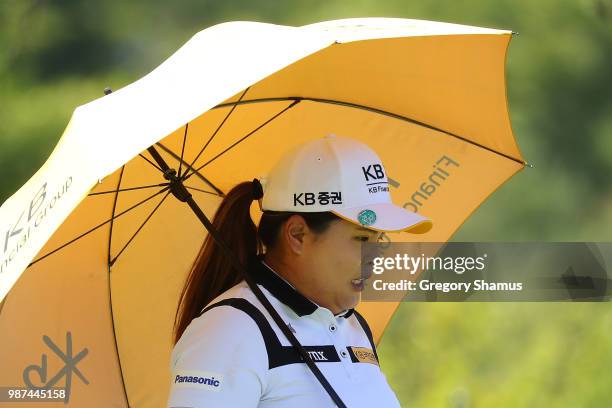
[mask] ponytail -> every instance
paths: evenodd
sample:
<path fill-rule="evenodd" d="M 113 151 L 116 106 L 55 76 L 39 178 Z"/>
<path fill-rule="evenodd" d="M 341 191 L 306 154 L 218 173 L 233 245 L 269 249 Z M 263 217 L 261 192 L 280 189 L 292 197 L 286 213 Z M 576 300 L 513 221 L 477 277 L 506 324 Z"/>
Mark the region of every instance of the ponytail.
<path fill-rule="evenodd" d="M 243 279 L 241 273 L 233 267 L 226 253 L 219 247 L 209 233 L 201 247 L 186 281 L 180 296 L 175 316 L 174 333 L 174 345 L 178 342 L 182 334 L 193 318 L 198 316 L 202 308 L 219 295 L 239 282 Z M 257 229 L 250 216 L 250 207 L 253 201 L 253 183 L 249 181 L 240 183 L 230 190 L 225 196 L 217 210 L 211 222 L 215 229 L 232 250 L 232 254 L 237 257 L 242 265 L 246 265 L 247 259 L 262 252 L 261 243 L 257 236 Z"/>

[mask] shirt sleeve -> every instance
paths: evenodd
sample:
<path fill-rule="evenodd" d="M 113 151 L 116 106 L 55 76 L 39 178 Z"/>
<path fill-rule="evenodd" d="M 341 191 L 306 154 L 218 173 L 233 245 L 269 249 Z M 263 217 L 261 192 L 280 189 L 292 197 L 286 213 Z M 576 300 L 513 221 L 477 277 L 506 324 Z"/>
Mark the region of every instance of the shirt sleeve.
<path fill-rule="evenodd" d="M 192 321 L 174 347 L 170 364 L 171 382 L 167 408 L 202 408 L 213 407 L 218 408 L 257 407 L 266 386 L 266 377 L 268 369 L 268 357 L 263 338 L 257 325 L 250 316 L 240 310 L 228 305 L 223 305 L 211 309 Z"/>

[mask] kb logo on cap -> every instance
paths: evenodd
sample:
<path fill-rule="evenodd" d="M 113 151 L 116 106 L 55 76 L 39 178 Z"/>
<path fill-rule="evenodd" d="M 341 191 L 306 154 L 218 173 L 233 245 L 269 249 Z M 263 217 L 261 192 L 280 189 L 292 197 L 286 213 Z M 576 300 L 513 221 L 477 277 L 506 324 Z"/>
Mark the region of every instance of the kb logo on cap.
<path fill-rule="evenodd" d="M 386 178 L 383 168 L 381 164 L 372 164 L 370 165 L 361 167 L 365 178 L 367 188 L 370 194 L 374 193 L 385 192 L 389 192 L 388 181 L 377 181 Z"/>
<path fill-rule="evenodd" d="M 338 191 L 332 192 L 323 191 L 323 192 L 314 193 L 310 192 L 298 193 L 300 194 L 294 193 L 293 196 L 293 206 L 316 205 L 317 203 L 320 205 L 327 205 L 331 203 L 335 205 L 342 204 L 341 192 Z"/>
<path fill-rule="evenodd" d="M 369 165 L 365 167 L 362 166 L 362 170 L 365 177 L 366 182 L 371 180 L 369 179 L 371 179 L 376 181 L 385 178 L 385 176 L 382 165 L 380 164 L 372 164 L 374 165 Z"/>

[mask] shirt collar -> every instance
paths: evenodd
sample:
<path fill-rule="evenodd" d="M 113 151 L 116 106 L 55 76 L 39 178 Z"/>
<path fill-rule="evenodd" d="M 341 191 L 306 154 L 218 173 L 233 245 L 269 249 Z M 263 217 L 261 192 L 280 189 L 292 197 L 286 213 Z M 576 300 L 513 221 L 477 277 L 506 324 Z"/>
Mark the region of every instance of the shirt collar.
<path fill-rule="evenodd" d="M 250 259 L 248 270 L 256 282 L 264 287 L 279 300 L 290 308 L 299 316 L 309 315 L 315 312 L 319 306 L 303 295 L 298 291 L 284 279 L 263 262 L 264 254 L 258 254 L 257 256 Z M 353 307 L 337 314 L 335 316 L 349 318 L 354 311 Z"/>

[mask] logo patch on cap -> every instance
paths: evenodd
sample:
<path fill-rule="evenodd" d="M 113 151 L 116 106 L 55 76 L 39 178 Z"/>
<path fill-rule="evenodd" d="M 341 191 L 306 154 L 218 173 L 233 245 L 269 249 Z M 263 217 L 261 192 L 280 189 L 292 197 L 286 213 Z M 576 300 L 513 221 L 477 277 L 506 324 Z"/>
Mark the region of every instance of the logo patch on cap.
<path fill-rule="evenodd" d="M 361 211 L 358 215 L 358 221 L 363 225 L 371 225 L 375 223 L 376 219 L 376 214 L 374 211 L 367 209 Z"/>

